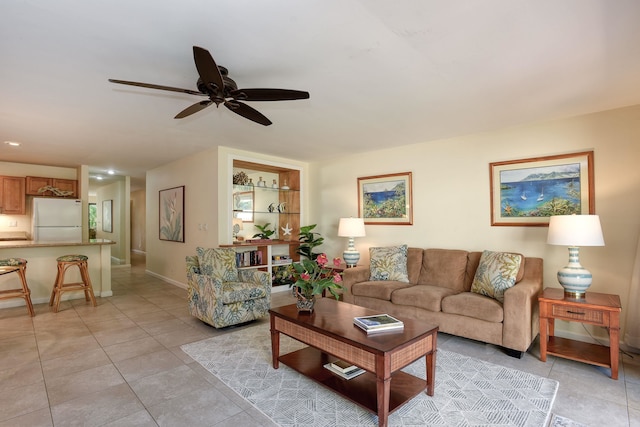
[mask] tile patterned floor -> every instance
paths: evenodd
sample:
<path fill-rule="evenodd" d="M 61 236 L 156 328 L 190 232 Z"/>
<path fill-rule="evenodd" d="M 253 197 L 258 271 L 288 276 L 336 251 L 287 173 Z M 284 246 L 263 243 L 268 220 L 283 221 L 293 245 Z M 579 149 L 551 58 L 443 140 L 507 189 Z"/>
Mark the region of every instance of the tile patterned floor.
<path fill-rule="evenodd" d="M 98 307 L 87 306 L 82 299 L 63 302 L 60 313 L 52 313 L 46 304 L 35 305 L 37 316 L 29 318 L 24 307 L 0 309 L 0 426 L 207 426 L 270 426 L 274 424 L 178 349 L 180 345 L 239 329 L 216 330 L 191 317 L 186 310 L 185 291 L 144 273 L 144 256 L 134 255 L 131 268 L 115 267 L 112 274 L 114 297 L 98 299 Z M 620 379 L 615 382 L 608 377 L 608 370 L 550 357 L 547 363 L 539 362 L 537 344 L 520 360 L 510 358 L 493 346 L 442 334 L 437 338 L 442 348 L 558 380 L 561 386 L 552 412 L 592 426 L 640 426 L 640 356 L 622 356 Z M 291 303 L 288 293 L 276 293 L 273 299 L 274 306 Z"/>

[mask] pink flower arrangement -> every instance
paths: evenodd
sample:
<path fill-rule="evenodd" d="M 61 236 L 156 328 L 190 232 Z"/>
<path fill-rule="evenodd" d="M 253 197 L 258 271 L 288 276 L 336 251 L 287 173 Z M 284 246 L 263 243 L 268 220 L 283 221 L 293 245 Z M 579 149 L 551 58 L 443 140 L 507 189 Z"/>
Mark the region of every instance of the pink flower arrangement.
<path fill-rule="evenodd" d="M 337 300 L 339 296 L 337 291 L 342 290 L 341 281 L 342 283 L 342 273 L 335 270 L 341 263 L 341 258 L 333 258 L 333 265 L 335 268 L 328 267 L 329 261 L 326 254 L 322 253 L 314 260 L 304 259 L 293 264 L 293 277 L 295 281 L 291 286 L 297 287 L 302 295 L 307 298 L 322 294 L 323 290 L 328 290 Z"/>

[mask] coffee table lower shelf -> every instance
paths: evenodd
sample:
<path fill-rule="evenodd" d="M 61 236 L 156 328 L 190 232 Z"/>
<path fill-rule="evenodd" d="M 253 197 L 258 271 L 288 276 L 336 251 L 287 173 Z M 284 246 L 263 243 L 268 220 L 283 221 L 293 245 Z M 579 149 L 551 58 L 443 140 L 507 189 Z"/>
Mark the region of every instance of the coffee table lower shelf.
<path fill-rule="evenodd" d="M 300 350 L 279 356 L 278 360 L 284 364 L 337 393 L 365 409 L 378 415 L 377 400 L 377 384 L 375 375 L 369 372 L 363 374 L 349 380 L 344 379 L 324 368 L 324 364 L 335 361 L 334 357 L 328 355 L 313 347 L 307 347 Z M 401 371 L 392 373 L 389 409 L 389 413 L 391 413 L 421 392 L 425 391 L 427 387 L 426 381 Z"/>

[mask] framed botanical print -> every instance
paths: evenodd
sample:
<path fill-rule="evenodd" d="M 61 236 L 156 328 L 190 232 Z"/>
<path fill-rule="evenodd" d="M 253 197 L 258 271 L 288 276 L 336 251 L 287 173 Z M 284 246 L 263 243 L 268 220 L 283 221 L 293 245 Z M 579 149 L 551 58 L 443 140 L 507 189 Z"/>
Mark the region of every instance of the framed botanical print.
<path fill-rule="evenodd" d="M 159 236 L 160 240 L 164 240 L 184 243 L 184 186 L 181 186 L 159 191 Z"/>

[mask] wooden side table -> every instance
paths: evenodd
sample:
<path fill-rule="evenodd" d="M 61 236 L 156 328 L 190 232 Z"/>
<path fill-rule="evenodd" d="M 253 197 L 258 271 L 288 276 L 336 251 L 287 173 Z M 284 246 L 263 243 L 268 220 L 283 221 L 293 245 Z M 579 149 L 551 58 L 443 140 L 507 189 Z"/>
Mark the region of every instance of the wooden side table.
<path fill-rule="evenodd" d="M 619 296 L 610 294 L 587 292 L 584 299 L 576 299 L 565 295 L 563 289 L 547 288 L 538 297 L 540 313 L 540 360 L 546 362 L 547 354 L 604 367 L 611 369 L 611 378 L 618 380 L 619 342 L 619 335 L 621 304 Z M 554 325 L 555 319 L 601 326 L 607 328 L 610 336 L 610 346 L 608 347 L 554 336 Z"/>

